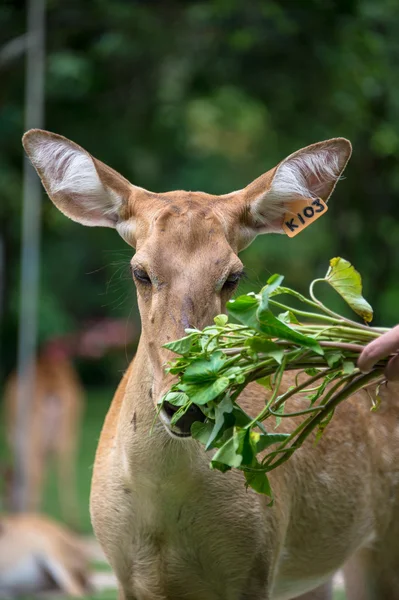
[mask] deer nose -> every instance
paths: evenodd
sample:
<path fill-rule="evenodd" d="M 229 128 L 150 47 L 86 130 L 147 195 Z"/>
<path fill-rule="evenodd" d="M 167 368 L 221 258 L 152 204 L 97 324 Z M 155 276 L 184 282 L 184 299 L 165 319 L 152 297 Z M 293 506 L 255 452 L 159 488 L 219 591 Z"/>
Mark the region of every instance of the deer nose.
<path fill-rule="evenodd" d="M 194 422 L 198 421 L 202 422 L 205 420 L 205 416 L 199 408 L 195 405 L 191 405 L 184 415 L 178 420 L 174 426 L 183 434 L 188 435 L 191 433 L 191 426 Z M 167 402 L 163 402 L 163 408 L 168 417 L 168 418 L 172 418 L 179 408 Z"/>

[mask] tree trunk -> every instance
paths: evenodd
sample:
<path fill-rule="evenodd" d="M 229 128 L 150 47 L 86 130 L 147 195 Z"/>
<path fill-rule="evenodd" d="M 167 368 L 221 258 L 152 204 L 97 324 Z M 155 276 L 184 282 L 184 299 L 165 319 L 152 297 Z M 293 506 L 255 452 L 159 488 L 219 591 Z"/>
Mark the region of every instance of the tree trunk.
<path fill-rule="evenodd" d="M 27 511 L 28 499 L 28 475 L 29 429 L 33 395 L 35 384 L 35 365 L 37 338 L 37 320 L 39 265 L 41 201 L 41 184 L 26 157 L 24 163 L 21 268 L 20 297 L 20 317 L 18 347 L 18 384 L 16 437 L 14 441 L 14 477 L 12 493 L 12 502 L 14 510 L 22 512 Z M 45 0 L 28 0 L 27 20 L 28 38 L 25 87 L 25 130 L 43 127 L 44 101 L 44 56 L 45 22 Z"/>

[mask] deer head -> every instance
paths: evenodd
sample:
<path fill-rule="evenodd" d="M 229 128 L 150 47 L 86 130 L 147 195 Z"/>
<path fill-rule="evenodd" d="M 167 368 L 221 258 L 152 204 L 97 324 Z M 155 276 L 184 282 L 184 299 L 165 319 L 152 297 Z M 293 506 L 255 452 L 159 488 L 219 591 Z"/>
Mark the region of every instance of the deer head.
<path fill-rule="evenodd" d="M 164 364 L 173 357 L 170 351 L 162 348 L 164 343 L 182 336 L 187 327 L 201 328 L 211 323 L 214 316 L 222 312 L 227 301 L 234 291 L 243 273 L 243 266 L 238 255 L 260 233 L 282 233 L 283 217 L 291 202 L 304 198 L 320 198 L 327 202 L 350 157 L 352 147 L 347 139 L 337 138 L 311 145 L 292 154 L 243 189 L 221 196 L 198 192 L 177 191 L 164 193 L 153 193 L 134 185 L 76 144 L 61 136 L 39 130 L 30 130 L 23 138 L 24 147 L 53 203 L 68 217 L 84 225 L 113 227 L 136 252 L 131 261 L 132 276 L 137 288 L 138 302 L 142 323 L 142 338 L 152 369 L 152 397 L 155 404 L 172 383 L 164 371 Z M 174 407 L 166 407 L 160 416 L 168 431 L 177 436 L 189 435 L 191 423 L 199 418 L 195 411 L 179 421 L 179 427 L 170 428 L 170 419 Z"/>

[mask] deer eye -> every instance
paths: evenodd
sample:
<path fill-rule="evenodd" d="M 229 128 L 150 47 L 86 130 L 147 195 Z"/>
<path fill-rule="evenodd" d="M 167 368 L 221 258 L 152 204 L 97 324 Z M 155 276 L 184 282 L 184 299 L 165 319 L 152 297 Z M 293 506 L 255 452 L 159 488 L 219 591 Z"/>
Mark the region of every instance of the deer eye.
<path fill-rule="evenodd" d="M 230 274 L 225 281 L 224 286 L 226 288 L 231 288 L 235 287 L 243 276 L 243 272 L 236 272 Z"/>
<path fill-rule="evenodd" d="M 136 267 L 138 268 L 132 268 L 132 273 L 134 278 L 141 283 L 147 285 L 151 284 L 151 280 L 148 274 L 144 269 Z"/>

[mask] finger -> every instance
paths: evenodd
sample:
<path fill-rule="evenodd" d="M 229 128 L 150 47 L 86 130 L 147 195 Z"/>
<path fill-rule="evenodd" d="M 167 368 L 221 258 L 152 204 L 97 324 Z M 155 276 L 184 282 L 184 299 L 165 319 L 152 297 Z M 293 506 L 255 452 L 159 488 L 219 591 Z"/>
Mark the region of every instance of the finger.
<path fill-rule="evenodd" d="M 385 372 L 386 379 L 389 381 L 399 381 L 399 355 L 396 355 L 392 358 L 391 358 L 386 367 Z"/>
<path fill-rule="evenodd" d="M 363 372 L 369 372 L 376 363 L 381 359 L 386 357 L 395 352 L 399 349 L 399 325 L 367 345 L 360 355 L 357 364 L 359 369 Z"/>

